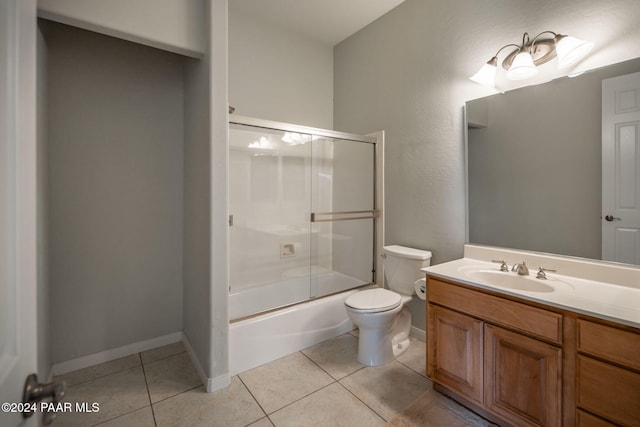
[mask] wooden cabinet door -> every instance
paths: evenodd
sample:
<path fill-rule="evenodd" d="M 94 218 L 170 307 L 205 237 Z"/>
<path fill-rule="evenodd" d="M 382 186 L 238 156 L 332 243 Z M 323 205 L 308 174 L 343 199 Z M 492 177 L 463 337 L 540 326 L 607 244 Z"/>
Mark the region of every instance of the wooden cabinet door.
<path fill-rule="evenodd" d="M 482 340 L 482 321 L 438 306 L 429 305 L 429 352 L 428 361 L 430 376 L 438 383 L 466 397 L 472 401 L 482 405 L 483 400 L 482 367 L 482 355 L 483 351 Z"/>
<path fill-rule="evenodd" d="M 531 338 L 490 325 L 485 325 L 485 404 L 493 412 L 515 425 L 534 426 L 561 426 L 561 368 L 562 356 L 561 349 Z"/>

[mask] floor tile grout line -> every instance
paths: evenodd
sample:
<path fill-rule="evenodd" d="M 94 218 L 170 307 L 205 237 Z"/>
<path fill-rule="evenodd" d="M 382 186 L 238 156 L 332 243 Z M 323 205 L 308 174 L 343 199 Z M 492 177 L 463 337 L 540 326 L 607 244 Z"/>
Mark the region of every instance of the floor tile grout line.
<path fill-rule="evenodd" d="M 353 396 L 370 410 L 384 421 L 384 422 L 388 423 L 391 422 L 387 420 L 380 414 L 368 404 L 353 392 L 347 387 L 339 381 L 336 382 L 341 386 L 349 393 Z M 348 376 L 343 378 L 343 379 L 348 377 Z"/>
<path fill-rule="evenodd" d="M 300 351 L 300 352 L 324 372 L 337 382 L 344 378 L 345 378 L 367 367 L 364 365 L 360 366 L 359 368 L 352 372 L 340 378 L 336 378 L 308 355 L 304 353 L 304 349 Z"/>
<path fill-rule="evenodd" d="M 268 413 L 258 401 L 251 391 L 248 385 L 246 385 L 240 376 L 242 374 L 238 374 L 237 376 L 266 415 L 273 424 L 274 424 L 270 417 L 274 413 L 295 403 L 335 383 L 339 381 L 336 379 L 323 369 L 314 361 L 304 354 L 302 350 L 296 353 L 302 353 L 303 356 L 311 361 L 315 365 L 319 367 L 322 371 L 322 372 L 326 373 L 331 380 L 331 382 L 313 391 L 308 393 L 289 403 L 277 409 L 272 412 Z"/>
<path fill-rule="evenodd" d="M 125 413 L 120 414 L 116 416 L 99 422 L 99 423 L 95 424 L 91 424 L 91 427 L 96 427 L 107 423 L 131 414 L 147 407 L 147 405 L 141 407 L 133 409 L 132 410 Z"/>
<path fill-rule="evenodd" d="M 145 365 L 149 365 L 154 363 L 174 356 L 181 355 L 182 353 L 186 353 L 186 350 L 176 353 L 170 354 L 148 362 L 144 362 L 141 356 L 141 362 L 143 366 Z"/>
<path fill-rule="evenodd" d="M 335 379 L 329 372 L 324 369 L 308 355 L 304 353 L 305 349 L 298 351 L 301 353 L 308 359 L 317 366 L 331 378 L 335 381 L 322 387 L 278 409 L 267 415 L 268 416 L 285 408 L 331 385 L 337 383 L 364 405 L 368 408 L 385 422 L 388 423 L 386 419 L 350 390 L 346 386 L 339 381 L 341 381 L 358 372 L 362 370 L 367 368 L 367 366 L 363 365 L 355 371 L 350 373 L 339 379 Z"/>
<path fill-rule="evenodd" d="M 187 389 L 179 392 L 170 396 L 163 398 L 155 402 L 150 403 L 152 406 L 161 403 L 178 396 L 194 390 L 201 387 L 205 387 L 204 386 L 203 384 L 198 384 Z"/>
<path fill-rule="evenodd" d="M 301 397 L 279 408 L 268 414 L 267 413 L 267 417 L 271 420 L 270 416 L 281 410 L 290 406 L 326 388 L 336 383 L 338 383 L 338 381 L 334 381 L 322 387 Z"/>
<path fill-rule="evenodd" d="M 144 364 L 142 360 L 142 353 L 138 353 L 140 360 L 143 374 L 145 382 L 145 385 L 149 402 L 152 414 L 154 425 L 155 426 L 157 427 L 157 422 L 154 409 L 153 407 L 153 403 L 151 398 L 150 391 Z"/>
<path fill-rule="evenodd" d="M 431 380 L 427 375 L 420 372 L 408 365 L 401 361 L 397 359 L 396 360 L 396 361 L 409 369 L 414 372 L 427 379 Z"/>
<path fill-rule="evenodd" d="M 267 412 L 260 403 L 248 386 L 242 379 L 239 374 L 236 376 L 241 383 L 245 388 L 250 395 L 252 397 L 263 413 L 269 420 L 271 423 L 275 425 L 269 416 Z"/>
<path fill-rule="evenodd" d="M 142 366 L 142 362 L 140 365 L 134 366 L 129 367 L 121 369 L 91 378 L 71 385 L 67 385 L 67 388 L 70 388 L 85 384 L 90 382 L 117 374 L 133 369 L 137 368 Z M 60 376 L 66 375 L 71 373 L 76 372 L 82 369 L 88 369 L 86 368 L 82 368 L 77 370 L 66 373 L 59 376 L 54 377 L 55 382 L 61 380 Z M 89 368 L 100 365 L 100 364 L 87 367 Z M 129 357 L 133 355 L 131 355 L 124 357 Z M 64 378 L 61 379 L 65 382 Z M 108 362 L 102 362 L 105 363 L 110 363 Z"/>
<path fill-rule="evenodd" d="M 237 376 L 266 415 L 269 419 L 271 423 L 275 425 L 270 416 L 275 413 L 315 393 L 330 386 L 331 385 L 339 381 L 335 379 L 331 375 L 319 366 L 316 362 L 311 359 L 301 350 L 297 352 L 302 354 L 302 355 L 311 361 L 314 365 L 318 366 L 321 370 L 327 374 L 332 381 L 329 383 L 287 404 L 269 413 L 268 413 L 258 401 L 251 391 L 248 385 L 246 385 L 242 379 L 239 373 Z"/>
<path fill-rule="evenodd" d="M 186 353 L 186 349 L 177 353 L 172 354 L 164 356 L 146 363 L 142 360 L 142 356 L 141 356 L 143 352 L 135 353 L 115 359 L 100 363 L 96 365 L 92 365 L 85 368 L 82 368 L 67 372 L 67 373 L 54 376 L 59 379 L 63 376 L 68 374 L 93 367 L 98 366 L 102 364 L 108 363 L 135 355 L 139 356 L 140 366 L 147 365 L 179 354 Z M 106 377 L 132 369 L 139 366 L 134 366 L 130 367 L 124 368 L 111 372 L 94 377 L 71 385 L 66 387 L 70 388 L 73 387 L 90 382 L 94 380 Z M 155 349 L 150 349 L 149 351 Z"/>
<path fill-rule="evenodd" d="M 335 381 L 339 381 L 336 379 L 326 370 L 318 363 L 303 351 L 307 349 L 304 349 L 300 351 L 299 352 L 316 366 L 320 369 Z"/>

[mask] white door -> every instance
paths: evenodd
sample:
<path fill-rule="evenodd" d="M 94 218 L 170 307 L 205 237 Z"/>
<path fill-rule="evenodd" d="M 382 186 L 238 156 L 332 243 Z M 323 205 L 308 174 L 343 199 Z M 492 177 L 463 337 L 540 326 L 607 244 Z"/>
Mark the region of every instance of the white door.
<path fill-rule="evenodd" d="M 640 72 L 614 78 L 603 80 L 602 87 L 602 256 L 605 260 L 636 264 L 640 264 Z"/>
<path fill-rule="evenodd" d="M 24 422 L 21 414 L 14 412 L 17 403 L 22 401 L 23 388 L 27 375 L 36 372 L 37 362 L 36 295 L 37 263 L 36 254 L 36 28 L 36 0 L 0 0 L 0 405 L 0 425 L 10 427 L 19 425 L 36 426 L 38 417 L 32 417 Z"/>

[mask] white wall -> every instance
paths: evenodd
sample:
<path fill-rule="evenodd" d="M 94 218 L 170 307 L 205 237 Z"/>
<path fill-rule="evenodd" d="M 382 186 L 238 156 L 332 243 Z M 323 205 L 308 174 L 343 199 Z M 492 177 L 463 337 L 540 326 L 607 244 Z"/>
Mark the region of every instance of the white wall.
<path fill-rule="evenodd" d="M 549 0 L 533 2 L 524 0 L 489 0 L 481 2 L 408 0 L 334 48 L 334 125 L 337 130 L 360 133 L 384 128 L 386 145 L 386 244 L 398 244 L 433 250 L 435 264 L 461 257 L 465 235 L 465 180 L 462 107 L 464 102 L 493 92 L 467 79 L 504 44 L 518 42 L 525 31 L 534 35 L 547 29 L 592 40 L 596 43 L 591 57 L 582 64 L 595 67 L 640 56 L 640 2 L 633 0 L 600 1 L 596 0 Z M 414 325 L 424 328 L 424 306 L 416 305 L 413 311 Z"/>
<path fill-rule="evenodd" d="M 199 57 L 204 53 L 205 44 L 203 4 L 202 0 L 90 0 L 38 0 L 38 16 L 51 20 L 165 50 L 190 56 Z"/>
<path fill-rule="evenodd" d="M 310 39 L 306 39 L 254 17 L 235 10 L 231 7 L 229 14 L 229 101 L 239 115 L 329 129 L 333 129 L 333 54 L 332 47 Z"/>
<path fill-rule="evenodd" d="M 49 242 L 53 363 L 61 362 L 180 331 L 182 327 L 183 122 L 184 59 L 173 54 L 49 21 L 45 31 L 47 66 Z"/>

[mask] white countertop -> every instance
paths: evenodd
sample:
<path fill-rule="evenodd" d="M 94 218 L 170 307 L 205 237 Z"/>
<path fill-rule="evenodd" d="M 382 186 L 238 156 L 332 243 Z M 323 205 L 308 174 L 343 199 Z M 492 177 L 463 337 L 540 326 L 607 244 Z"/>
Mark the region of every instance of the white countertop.
<path fill-rule="evenodd" d="M 591 280 L 587 278 L 547 272 L 547 280 L 535 278 L 538 270 L 537 265 L 527 261 L 530 271 L 530 275 L 523 278 L 519 276 L 514 272 L 500 272 L 500 264 L 491 262 L 492 256 L 485 260 L 467 257 L 453 261 L 425 268 L 421 270 L 431 275 L 460 282 L 468 285 L 501 293 L 599 318 L 608 320 L 638 328 L 640 328 L 640 282 L 635 286 L 627 284 L 620 284 Z M 489 272 L 488 276 L 498 274 L 510 275 L 516 280 L 533 280 L 542 291 L 535 291 L 515 289 L 497 285 L 485 276 L 473 276 L 472 271 L 478 271 Z M 526 260 L 526 253 L 518 252 L 518 256 Z M 465 249 L 465 255 L 469 252 Z M 510 267 L 514 264 L 509 262 Z"/>

